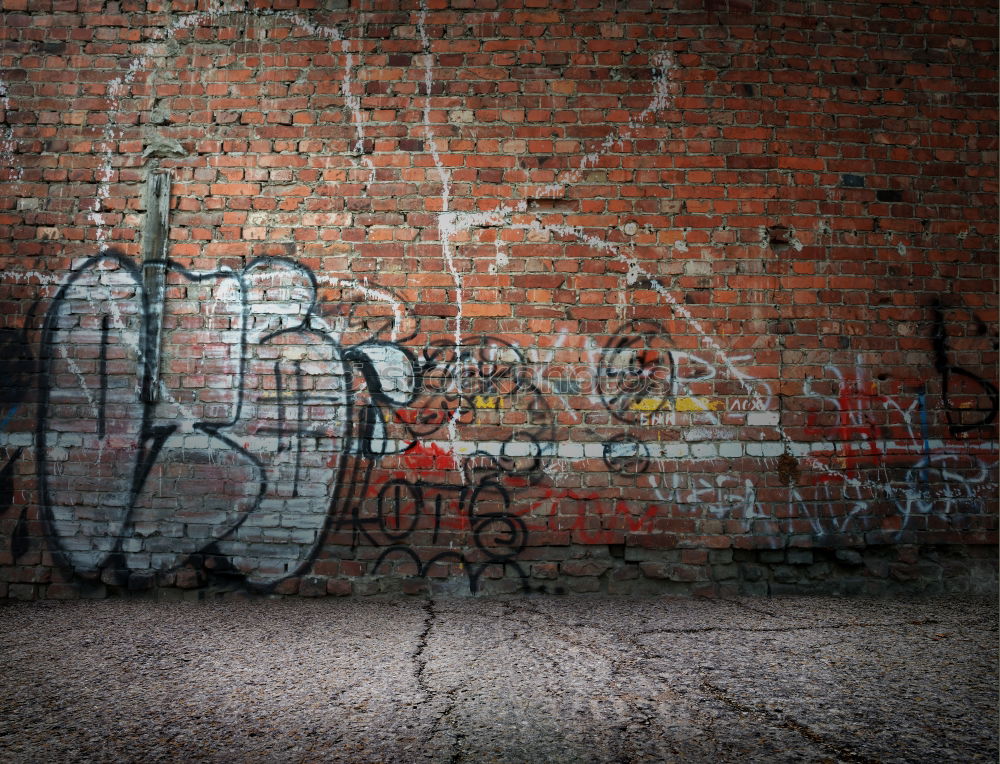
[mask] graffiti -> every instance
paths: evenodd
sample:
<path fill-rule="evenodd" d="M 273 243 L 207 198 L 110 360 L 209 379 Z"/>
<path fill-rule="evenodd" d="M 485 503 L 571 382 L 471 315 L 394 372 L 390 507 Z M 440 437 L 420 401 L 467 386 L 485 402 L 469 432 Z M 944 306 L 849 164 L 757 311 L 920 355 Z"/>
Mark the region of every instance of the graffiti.
<path fill-rule="evenodd" d="M 728 518 L 746 520 L 762 516 L 757 499 L 757 489 L 753 480 L 740 475 L 723 474 L 712 477 L 696 477 L 691 480 L 692 485 L 686 491 L 674 485 L 673 490 L 679 510 L 693 515 L 707 512 L 718 518 Z"/>
<path fill-rule="evenodd" d="M 632 436 L 622 434 L 613 437 L 603 444 L 603 459 L 609 471 L 619 474 L 630 474 L 635 475 L 645 473 L 649 470 L 651 463 L 650 452 L 647 446 Z"/>
<path fill-rule="evenodd" d="M 142 380 L 154 347 L 147 325 L 150 316 L 138 266 L 124 255 L 106 253 L 81 263 L 54 296 L 41 333 L 39 410 L 36 442 L 43 521 L 61 564 L 80 573 L 114 567 L 132 571 L 171 572 L 206 556 L 222 557 L 252 587 L 265 588 L 307 569 L 335 517 L 334 531 L 349 527 L 367 544 L 387 547 L 382 559 L 400 552 L 424 509 L 424 496 L 434 493 L 433 545 L 449 517 L 462 517 L 472 551 L 440 551 L 421 564 L 423 569 L 447 557 L 466 567 L 473 590 L 485 565 L 510 565 L 526 542 L 524 525 L 506 509 L 511 501 L 503 480 L 539 481 L 555 435 L 553 417 L 532 379 L 522 353 L 507 341 L 485 336 L 456 347 L 445 340 L 432 341 L 418 353 L 375 336 L 389 327 L 378 318 L 369 325 L 353 311 L 323 310 L 318 304 L 316 279 L 308 268 L 282 257 L 257 258 L 241 269 L 194 273 L 169 260 L 163 263 L 167 289 L 176 296 L 163 307 L 160 395 L 143 395 Z M 457 483 L 389 481 L 378 494 L 373 517 L 362 510 L 376 463 L 396 457 L 416 458 L 426 438 L 453 424 L 475 424 L 488 438 L 452 461 Z M 193 324 L 184 318 L 195 305 L 205 308 L 205 324 Z"/>
<path fill-rule="evenodd" d="M 673 393 L 674 367 L 667 336 L 660 326 L 650 321 L 633 321 L 619 329 L 603 355 L 598 377 L 598 387 L 602 402 L 614 418 L 623 422 L 634 422 L 638 416 L 637 412 L 657 411 L 667 406 Z"/>
<path fill-rule="evenodd" d="M 655 336 L 656 325 L 632 322 L 618 331 L 601 358 L 602 403 L 631 430 L 604 441 L 604 464 L 612 474 L 633 475 L 636 487 L 648 492 L 645 507 L 670 507 L 672 512 L 740 521 L 743 532 L 751 532 L 748 521 L 768 516 L 758 502 L 758 479 L 736 475 L 681 475 L 676 469 L 678 459 L 685 460 L 685 472 L 696 471 L 699 456 L 710 463 L 719 456 L 757 455 L 762 473 L 777 472 L 778 481 L 787 486 L 787 506 L 775 515 L 788 534 L 810 533 L 820 536 L 877 529 L 892 532 L 965 523 L 963 515 L 984 513 L 986 494 L 996 486 L 988 442 L 985 453 L 972 453 L 931 437 L 926 384 L 918 383 L 908 395 L 884 394 L 876 382 L 863 379 L 861 358 L 853 381 L 835 366 L 826 367 L 836 384 L 834 395 L 815 392 L 813 381 L 807 380 L 803 393 L 823 402 L 823 414 L 809 413 L 803 433 L 813 441 L 796 440 L 784 434 L 779 412 L 766 409 L 764 397 L 733 399 L 725 403 L 691 393 L 705 392 L 704 382 L 715 378 L 718 372 L 710 363 L 686 352 L 667 350 L 673 385 L 669 393 L 659 390 L 656 397 L 644 394 L 651 376 L 646 337 Z M 785 438 L 785 443 L 752 445 L 739 442 L 734 428 L 722 426 L 721 410 L 745 417 L 746 424 L 776 428 Z M 976 426 L 989 423 L 992 402 L 977 405 L 965 398 L 958 407 L 942 389 L 942 403 L 952 435 L 960 434 L 953 426 L 956 409 L 975 418 Z M 676 432 L 646 429 L 679 425 L 690 446 L 662 440 L 663 434 L 677 438 Z M 695 420 L 680 421 L 676 412 L 695 411 L 706 426 L 694 427 Z M 988 397 L 994 387 L 986 381 L 980 388 L 980 401 Z M 940 368 L 940 338 L 934 342 Z M 749 376 L 740 372 L 737 381 L 750 382 Z M 932 527 L 919 516 L 936 518 Z M 788 464 L 795 464 L 794 479 L 789 471 Z M 621 415 L 622 408 L 637 414 Z M 604 394 L 610 388 L 618 397 Z"/>
<path fill-rule="evenodd" d="M 918 459 L 907 472 L 904 481 L 905 488 L 902 514 L 905 523 L 914 515 L 949 515 L 959 513 L 980 514 L 986 510 L 985 500 L 992 488 L 989 465 L 983 460 L 968 454 L 948 453 L 934 453 Z"/>
<path fill-rule="evenodd" d="M 671 426 L 687 422 L 719 426 L 722 419 L 715 413 L 727 407 L 725 402 L 700 393 L 708 388 L 706 383 L 716 378 L 718 372 L 709 362 L 692 354 L 671 347 L 669 334 L 656 322 L 644 320 L 629 322 L 613 331 L 613 338 L 603 352 L 597 375 L 597 387 L 602 403 L 615 419 L 622 423 L 644 427 Z M 767 399 L 755 398 L 746 400 L 734 398 L 729 408 L 735 411 L 763 411 L 768 404 Z"/>
<path fill-rule="evenodd" d="M 332 334 L 314 328 L 315 283 L 307 269 L 281 258 L 257 258 L 240 271 L 191 272 L 167 261 L 167 289 L 176 289 L 191 301 L 169 305 L 161 341 L 164 348 L 160 404 L 141 395 L 144 362 L 150 352 L 146 298 L 137 265 L 124 256 L 108 253 L 87 260 L 73 272 L 55 296 L 42 329 L 36 443 L 43 520 L 60 562 L 75 570 L 92 570 L 114 565 L 130 570 L 170 571 L 211 545 L 230 557 L 251 585 L 269 585 L 306 567 L 320 544 L 327 522 L 327 504 L 335 499 L 344 453 L 372 451 L 373 434 L 351 421 L 352 376 Z M 191 304 L 209 305 L 204 342 L 198 344 L 185 328 L 184 312 Z M 184 385 L 193 383 L 209 387 L 200 396 Z M 258 545 L 255 555 L 238 554 L 247 544 Z M 366 359 L 365 350 L 356 348 L 351 360 Z"/>
<path fill-rule="evenodd" d="M 629 534 L 666 546 L 678 537 L 748 534 L 778 545 L 793 535 L 954 528 L 985 512 L 995 481 L 997 393 L 963 334 L 986 326 L 959 327 L 947 308 L 935 306 L 929 344 L 933 369 L 893 392 L 873 379 L 879 359 L 826 353 L 817 361 L 804 352 L 785 363 L 775 336 L 712 326 L 709 285 L 685 295 L 668 284 L 705 283 L 724 273 L 698 250 L 720 255 L 732 231 L 662 230 L 603 204 L 608 216 L 573 215 L 606 164 L 631 172 L 619 155 L 657 138 L 656 119 L 684 78 L 670 54 L 643 46 L 649 78 L 626 96 L 609 129 L 597 119 L 546 169 L 520 140 L 484 153 L 541 173 L 511 173 L 509 195 L 470 207 L 455 192 L 469 183 L 453 162 L 462 153 L 473 111 L 441 110 L 431 29 L 443 29 L 422 1 L 406 26 L 422 54 L 401 81 L 419 84 L 392 96 L 410 104 L 409 153 L 425 152 L 412 173 L 423 176 L 424 222 L 361 222 L 308 209 L 312 223 L 279 197 L 301 178 L 311 203 L 336 199 L 341 178 L 353 213 L 379 197 L 368 190 L 399 175 L 396 164 L 379 162 L 372 112 L 361 104 L 382 85 L 361 70 L 372 47 L 337 27 L 314 24 L 314 14 L 215 3 L 175 18 L 138 46 L 109 83 L 95 148 L 93 195 L 78 204 L 101 253 L 71 267 L 67 276 L 5 273 L 13 280 L 48 279 L 43 327 L 0 330 L 0 422 L 34 422 L 34 446 L 10 439 L 0 478 L 0 503 L 10 513 L 34 447 L 41 522 L 58 563 L 86 577 L 105 570 L 160 574 L 207 567 L 262 590 L 309 571 L 326 543 L 371 563 L 366 573 L 461 571 L 473 591 L 497 572 L 527 581 L 521 555 L 552 532 L 586 544 L 622 544 Z M 322 69 L 330 92 L 304 93 L 303 115 L 329 111 L 313 129 L 281 122 L 289 147 L 259 154 L 259 167 L 219 163 L 218 180 L 238 175 L 278 210 L 254 207 L 246 222 L 248 245 L 230 267 L 183 266 L 144 234 L 142 263 L 105 248 L 109 241 L 131 239 L 128 169 L 152 157 L 147 178 L 161 172 L 155 152 L 141 151 L 129 112 L 197 80 L 202 64 L 219 72 L 247 64 L 246 77 L 263 70 L 247 49 L 231 48 L 229 64 L 198 47 L 236 19 L 273 45 L 296 48 L 299 72 Z M 537 293 L 539 323 L 501 320 L 471 305 L 507 299 L 530 269 Z M 812 245 L 806 231 L 779 224 L 761 227 L 761 245 L 790 254 Z M 175 251 L 216 263 L 216 252 L 194 241 L 233 245 L 232 232 L 214 221 Z M 386 268 L 399 289 L 319 272 L 318 262 L 340 274 L 378 272 L 390 253 L 406 266 Z M 216 167 L 212 148 L 194 151 L 173 169 L 184 178 Z M 22 506 L 9 540 L 15 559 L 29 550 L 29 507 Z M 331 256 L 296 250 L 297 223 L 331 247 Z M 750 306 L 794 313 L 785 302 L 761 298 L 761 286 L 732 315 Z M 682 200 L 637 196 L 633 212 L 663 211 Z M 522 241 L 556 256 L 520 270 Z M 436 292 L 449 311 L 427 314 L 406 305 Z M 197 193 L 177 227 L 190 235 L 204 194 Z M 555 257 L 589 259 L 595 270 L 559 270 Z M 470 292 L 484 272 L 513 288 Z M 169 235 L 165 210 L 156 224 L 147 199 L 146 225 Z M 9 128 L 3 160 L 19 178 Z M 400 234 L 383 259 L 377 235 Z M 484 247 L 493 263 L 475 263 L 474 248 Z M 330 177 L 322 192 L 306 176 Z M 741 249 L 736 275 L 752 264 Z M 280 166 L 301 160 L 305 175 Z M 375 261 L 354 270 L 355 256 Z M 253 259 L 247 252 L 285 252 Z"/>
<path fill-rule="evenodd" d="M 396 477 L 383 485 L 374 504 L 374 514 L 364 512 L 364 502 L 358 501 L 341 511 L 334 529 L 351 528 L 354 543 L 385 547 L 373 567 L 378 571 L 387 561 L 401 557 L 416 564 L 417 575 L 423 575 L 444 560 L 460 566 L 468 577 L 471 592 L 478 589 L 480 577 L 489 566 L 510 567 L 526 587 L 526 574 L 514 559 L 527 544 L 527 528 L 511 510 L 510 487 L 541 482 L 555 436 L 554 417 L 534 381 L 524 354 L 509 342 L 485 335 L 456 346 L 449 340 L 432 340 L 413 358 L 411 398 L 397 401 L 388 429 L 403 427 L 406 437 L 390 440 L 398 445 L 392 454 L 407 473 L 436 470 L 453 474 L 455 483 Z M 460 454 L 452 450 L 457 441 L 427 440 L 448 428 L 474 429 L 479 437 Z M 372 464 L 363 476 L 352 478 L 356 494 L 364 495 L 372 480 Z M 383 471 L 391 471 L 395 463 L 391 458 L 382 462 Z M 447 534 L 447 549 L 436 549 Z M 420 537 L 419 532 L 429 530 L 429 538 Z"/>
<path fill-rule="evenodd" d="M 491 565 L 527 581 L 518 559 L 534 531 L 570 531 L 580 543 L 623 543 L 626 534 L 661 534 L 665 544 L 683 518 L 711 517 L 737 522 L 744 532 L 768 516 L 761 505 L 758 479 L 717 469 L 719 458 L 751 457 L 787 487 L 787 505 L 779 518 L 791 534 L 918 528 L 917 522 L 983 512 L 993 466 L 987 455 L 960 451 L 933 436 L 926 383 L 908 396 L 885 393 L 858 368 L 853 380 L 830 365 L 831 392 L 810 380 L 803 391 L 822 405 L 803 432 L 814 442 L 742 444 L 722 416 L 778 426 L 777 412 L 715 403 L 705 383 L 718 373 L 704 359 L 668 347 L 669 336 L 656 323 L 632 321 L 620 328 L 600 355 L 591 395 L 618 423 L 593 447 L 561 439 L 544 382 L 553 374 L 507 339 L 486 335 L 454 341 L 430 336 L 414 348 L 419 328 L 398 307 L 402 301 L 381 288 L 338 282 L 340 305 L 322 297 L 313 271 L 289 257 L 257 257 L 242 268 L 197 272 L 165 260 L 159 396 L 143 395 L 144 370 L 154 349 L 147 324 L 150 314 L 138 264 L 110 251 L 79 264 L 54 294 L 42 325 L 37 368 L 40 382 L 35 448 L 43 523 L 59 563 L 85 576 L 107 568 L 165 574 L 208 561 L 254 588 L 266 588 L 307 571 L 329 534 L 349 533 L 353 547 L 376 547 L 372 573 L 409 561 L 417 576 L 445 564 L 465 573 L 474 592 Z M 633 481 L 633 495 L 560 488 L 555 461 L 595 458 L 616 481 Z M 670 414 L 674 440 L 650 442 L 650 417 Z M 817 474 L 800 463 L 794 480 L 780 480 L 782 465 L 805 454 L 825 465 Z M 19 384 L 36 367 L 30 352 L 17 348 L 10 377 Z M 27 550 L 25 509 L 10 540 L 16 558 Z M 16 451 L 0 475 L 3 497 L 12 496 Z M 949 431 L 955 433 L 956 396 L 941 389 Z M 12 410 L 25 393 L 11 384 L 6 405 Z M 344 295 L 354 289 L 363 301 L 352 306 Z M 983 407 L 963 407 L 985 423 Z"/>
<path fill-rule="evenodd" d="M 859 364 L 851 381 L 836 367 L 827 367 L 827 371 L 836 381 L 835 395 L 825 395 L 814 390 L 811 382 L 804 391 L 824 403 L 831 415 L 810 414 L 805 433 L 826 440 L 829 470 L 814 477 L 815 485 L 808 489 L 798 486 L 789 492 L 788 513 L 808 519 L 813 533 L 820 534 L 880 529 L 896 531 L 918 528 L 917 517 L 932 514 L 941 520 L 960 514 L 979 514 L 985 510 L 985 498 L 997 485 L 990 477 L 993 461 L 987 457 L 993 446 L 985 442 L 985 453 L 971 453 L 931 434 L 925 382 L 913 383 L 911 394 L 905 394 L 902 385 L 896 385 L 900 394 L 883 393 L 876 382 L 865 377 Z M 949 432 L 955 433 L 945 409 Z M 814 458 L 823 452 L 820 448 L 812 448 Z"/>
<path fill-rule="evenodd" d="M 347 525 L 372 546 L 385 547 L 375 562 L 372 573 L 376 573 L 393 558 L 400 557 L 410 560 L 416 565 L 415 575 L 426 576 L 433 566 L 448 561 L 456 564 L 467 574 L 471 592 L 477 592 L 480 578 L 489 566 L 511 566 L 527 588 L 527 575 L 515 559 L 527 544 L 528 531 L 523 521 L 509 510 L 510 500 L 508 492 L 495 479 L 484 477 L 475 485 L 457 485 L 419 480 L 411 482 L 399 477 L 384 484 L 378 494 L 374 516 L 362 516 L 360 503 L 355 504 L 351 518 L 341 517 L 336 526 L 336 531 Z"/>
<path fill-rule="evenodd" d="M 967 369 L 949 363 L 949 346 L 946 322 L 939 303 L 935 303 L 933 310 L 934 324 L 933 343 L 936 369 L 941 377 L 943 405 L 952 434 L 959 435 L 992 424 L 997 418 L 1000 396 L 995 385 Z"/>
<path fill-rule="evenodd" d="M 597 443 L 576 445 L 557 433 L 553 395 L 543 391 L 553 372 L 500 336 L 466 337 L 462 343 L 421 335 L 386 289 L 338 282 L 340 305 L 322 297 L 313 271 L 289 257 L 261 257 L 238 269 L 196 272 L 166 260 L 159 395 L 148 399 L 141 388 L 150 346 L 146 295 L 136 262 L 108 251 L 82 262 L 54 293 L 41 330 L 37 369 L 40 383 L 35 447 L 43 524 L 58 562 L 84 576 L 105 569 L 166 574 L 202 564 L 258 590 L 307 572 L 329 535 L 349 535 L 351 548 L 376 548 L 369 573 L 404 571 L 423 576 L 445 567 L 465 574 L 473 592 L 490 569 L 510 572 L 527 587 L 527 575 L 519 560 L 533 533 L 570 533 L 578 544 L 620 544 L 636 533 L 667 546 L 708 517 L 729 522 L 728 532 L 841 533 L 940 527 L 941 520 L 985 512 L 985 496 L 994 484 L 990 454 L 963 451 L 934 436 L 926 383 L 887 392 L 865 376 L 860 360 L 852 380 L 839 367 L 827 366 L 828 382 L 807 381 L 803 393 L 821 405 L 802 432 L 810 441 L 742 443 L 722 416 L 778 426 L 777 412 L 715 403 L 705 382 L 717 373 L 705 360 L 668 348 L 668 335 L 650 321 L 625 324 L 600 355 L 589 397 L 617 422 Z M 617 485 L 630 485 L 630 495 L 559 487 L 561 462 L 597 458 Z M 755 458 L 761 475 L 776 472 L 787 501 L 774 515 L 762 503 L 760 478 L 719 468 L 720 458 Z M 651 441 L 648 416 L 669 415 L 674 439 Z M 24 508 L 10 545 L 16 559 L 28 549 Z M 17 450 L 0 474 L 3 497 L 11 495 Z M 35 368 L 32 355 L 20 348 L 15 372 Z M 781 478 L 783 467 L 798 459 L 794 480 Z M 825 467 L 817 472 L 801 461 L 804 454 Z M 9 408 L 25 395 L 11 386 Z M 351 290 L 361 295 L 361 304 L 348 304 Z"/>
<path fill-rule="evenodd" d="M 476 425 L 480 437 L 494 445 L 487 450 L 479 448 L 467 457 L 471 464 L 477 456 L 488 459 L 507 475 L 527 478 L 534 483 L 540 480 L 555 436 L 554 416 L 533 377 L 533 371 L 521 351 L 510 343 L 495 337 L 483 336 L 477 339 L 467 339 L 458 347 L 446 340 L 434 342 L 422 352 L 415 369 L 415 386 L 419 392 L 408 407 L 400 407 L 395 417 L 405 425 L 415 440 L 434 434 L 447 424 Z"/>

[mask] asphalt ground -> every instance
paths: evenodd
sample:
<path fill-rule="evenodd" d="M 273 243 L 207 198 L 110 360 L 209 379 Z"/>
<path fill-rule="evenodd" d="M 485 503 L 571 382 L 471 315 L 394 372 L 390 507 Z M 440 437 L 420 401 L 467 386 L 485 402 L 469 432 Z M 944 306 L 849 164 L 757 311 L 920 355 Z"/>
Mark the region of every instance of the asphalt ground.
<path fill-rule="evenodd" d="M 869 599 L 791 598 L 724 600 L 526 597 L 462 599 L 269 599 L 191 603 L 118 600 L 0 604 L 0 762 L 114 761 L 585 762 L 995 762 L 998 758 L 998 614 L 995 599 Z"/>

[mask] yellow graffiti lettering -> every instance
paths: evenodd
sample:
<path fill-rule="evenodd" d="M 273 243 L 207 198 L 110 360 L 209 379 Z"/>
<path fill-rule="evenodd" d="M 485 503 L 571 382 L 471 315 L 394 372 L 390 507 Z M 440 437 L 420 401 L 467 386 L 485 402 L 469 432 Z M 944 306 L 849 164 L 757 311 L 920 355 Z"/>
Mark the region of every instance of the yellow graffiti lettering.
<path fill-rule="evenodd" d="M 630 404 L 629 410 L 636 411 L 656 411 L 664 407 L 670 402 L 659 399 L 649 398 L 643 398 Z"/>
<path fill-rule="evenodd" d="M 721 410 L 725 407 L 721 400 L 711 400 L 706 397 L 681 397 L 672 401 L 663 399 L 645 398 L 635 401 L 629 407 L 630 411 L 644 411 L 648 412 L 661 410 L 688 411 L 698 411 Z"/>
<path fill-rule="evenodd" d="M 504 408 L 504 404 L 502 396 L 491 396 L 487 397 L 476 395 L 473 402 L 475 408 L 480 409 L 500 409 Z"/>
<path fill-rule="evenodd" d="M 711 400 L 706 397 L 681 397 L 676 400 L 674 407 L 675 411 L 697 411 L 720 410 L 724 408 L 723 402 L 719 400 Z"/>

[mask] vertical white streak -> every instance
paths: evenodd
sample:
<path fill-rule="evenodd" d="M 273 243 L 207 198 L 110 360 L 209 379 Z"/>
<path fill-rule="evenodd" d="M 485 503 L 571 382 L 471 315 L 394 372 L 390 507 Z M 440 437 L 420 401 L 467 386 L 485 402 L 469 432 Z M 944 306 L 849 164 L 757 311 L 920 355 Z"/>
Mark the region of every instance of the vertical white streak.
<path fill-rule="evenodd" d="M 442 213 L 439 217 L 438 226 L 443 258 L 455 285 L 456 305 L 456 314 L 454 336 L 456 352 L 460 352 L 461 344 L 461 327 L 463 316 L 463 300 L 462 279 L 455 265 L 453 248 L 451 237 L 456 232 L 451 225 L 450 207 L 451 179 L 449 171 L 444 167 L 433 133 L 430 120 L 430 110 L 433 82 L 433 73 L 432 68 L 433 58 L 426 28 L 426 20 L 428 10 L 426 0 L 421 0 L 420 11 L 418 17 L 418 29 L 423 49 L 424 89 L 423 123 L 425 136 L 429 146 L 431 155 L 442 186 Z M 449 438 L 454 442 L 457 438 L 456 422 L 461 413 L 460 407 L 456 409 L 448 423 Z"/>

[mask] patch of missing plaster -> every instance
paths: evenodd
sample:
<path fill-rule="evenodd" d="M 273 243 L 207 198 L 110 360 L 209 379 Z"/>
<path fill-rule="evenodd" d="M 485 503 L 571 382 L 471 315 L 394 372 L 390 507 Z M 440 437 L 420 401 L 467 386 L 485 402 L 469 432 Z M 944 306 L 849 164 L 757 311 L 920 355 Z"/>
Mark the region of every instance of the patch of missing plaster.
<path fill-rule="evenodd" d="M 177 139 L 151 133 L 146 136 L 146 145 L 143 151 L 142 156 L 144 161 L 153 158 L 180 158 L 188 155 L 187 151 Z"/>
<path fill-rule="evenodd" d="M 157 98 L 149 115 L 149 123 L 155 125 L 165 125 L 171 123 L 171 114 L 169 109 L 162 99 Z"/>
<path fill-rule="evenodd" d="M 777 469 L 779 479 L 783 485 L 793 485 L 797 483 L 799 475 L 799 463 L 797 459 L 789 453 L 785 452 L 777 459 Z"/>
<path fill-rule="evenodd" d="M 783 225 L 778 224 L 761 229 L 762 233 L 762 240 L 769 249 L 777 254 L 781 254 L 789 250 L 800 251 L 803 249 L 802 243 L 796 238 L 794 229 Z"/>
<path fill-rule="evenodd" d="M 497 274 L 501 270 L 505 268 L 509 265 L 509 256 L 501 249 L 499 240 L 496 241 L 495 248 L 495 262 L 488 266 L 488 272 L 493 275 Z"/>
<path fill-rule="evenodd" d="M 764 237 L 767 242 L 768 247 L 775 252 L 781 252 L 790 248 L 789 235 L 789 230 L 786 226 L 776 225 L 767 228 L 764 233 Z"/>
<path fill-rule="evenodd" d="M 8 120 L 8 114 L 11 110 L 11 104 L 8 94 L 8 87 L 5 81 L 0 80 L 0 108 L 3 112 L 0 127 L 0 166 L 8 168 L 5 180 L 18 183 L 23 177 L 23 170 L 16 158 L 17 148 L 17 141 L 14 135 L 13 129 Z"/>

